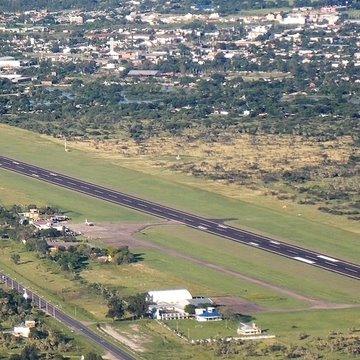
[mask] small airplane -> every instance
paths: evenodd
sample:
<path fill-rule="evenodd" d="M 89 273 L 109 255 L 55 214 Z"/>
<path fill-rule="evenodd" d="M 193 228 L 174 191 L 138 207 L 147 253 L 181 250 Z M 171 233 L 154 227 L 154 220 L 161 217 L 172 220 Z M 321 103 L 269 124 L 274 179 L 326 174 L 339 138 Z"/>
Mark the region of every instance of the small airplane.
<path fill-rule="evenodd" d="M 89 226 L 94 226 L 94 223 L 90 222 L 86 219 L 85 220 L 85 224 Z"/>

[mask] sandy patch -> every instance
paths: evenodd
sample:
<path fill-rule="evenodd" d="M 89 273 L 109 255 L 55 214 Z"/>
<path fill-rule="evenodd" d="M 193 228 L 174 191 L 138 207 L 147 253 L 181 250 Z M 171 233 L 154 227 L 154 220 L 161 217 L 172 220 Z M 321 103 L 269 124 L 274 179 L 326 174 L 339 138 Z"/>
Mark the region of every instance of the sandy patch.
<path fill-rule="evenodd" d="M 138 326 L 131 326 L 132 334 L 121 332 L 115 329 L 108 325 L 104 326 L 106 327 L 101 327 L 101 330 L 115 339 L 120 342 L 124 344 L 134 351 L 142 353 L 147 350 L 145 346 L 150 340 L 148 337 L 140 333 L 140 330 Z"/>

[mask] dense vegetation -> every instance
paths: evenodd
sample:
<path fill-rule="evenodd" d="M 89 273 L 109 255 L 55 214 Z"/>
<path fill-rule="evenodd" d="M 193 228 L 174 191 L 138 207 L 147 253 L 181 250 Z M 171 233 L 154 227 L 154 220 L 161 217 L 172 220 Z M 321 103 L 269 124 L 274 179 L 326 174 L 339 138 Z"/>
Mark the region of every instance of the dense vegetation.
<path fill-rule="evenodd" d="M 76 345 L 72 339 L 61 332 L 52 328 L 48 322 L 45 314 L 33 307 L 30 299 L 25 300 L 23 296 L 13 291 L 9 291 L 0 289 L 0 324 L 2 331 L 0 335 L 1 348 L 2 354 L 7 353 L 8 357 L 1 356 L 2 359 L 21 360 L 33 360 L 49 358 L 60 360 L 67 358 L 62 354 L 67 354 L 75 349 Z M 6 330 L 10 329 L 15 325 L 21 324 L 25 320 L 33 319 L 36 320 L 36 326 L 31 333 L 30 339 L 25 339 L 21 337 L 16 337 Z"/>

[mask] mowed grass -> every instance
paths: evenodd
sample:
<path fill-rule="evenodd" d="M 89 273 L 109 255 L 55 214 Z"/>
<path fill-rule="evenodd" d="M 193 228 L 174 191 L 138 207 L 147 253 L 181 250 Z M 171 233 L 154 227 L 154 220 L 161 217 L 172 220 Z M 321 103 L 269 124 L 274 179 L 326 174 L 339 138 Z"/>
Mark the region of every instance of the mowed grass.
<path fill-rule="evenodd" d="M 271 283 L 283 288 L 287 288 L 313 298 L 334 302 L 354 304 L 360 302 L 360 289 L 358 281 L 338 275 L 298 262 L 275 255 L 255 248 L 229 241 L 223 242 L 219 237 L 182 226 L 172 225 L 151 227 L 141 231 L 136 237 L 154 243 L 192 257 L 203 260 L 207 263 L 216 264 L 228 269 Z M 253 301 L 249 295 L 242 296 Z M 239 280 L 234 278 L 234 282 Z"/>
<path fill-rule="evenodd" d="M 311 310 L 296 312 L 270 313 L 259 313 L 254 315 L 255 321 L 262 329 L 269 329 L 270 332 L 275 334 L 280 342 L 289 343 L 301 343 L 298 338 L 299 333 L 305 333 L 313 337 L 319 336 L 323 337 L 328 336 L 331 331 L 338 332 L 348 333 L 350 329 L 355 329 L 360 330 L 360 308 L 355 308 L 351 309 Z"/>
<path fill-rule="evenodd" d="M 173 329 L 178 329 L 187 336 L 190 334 L 190 339 L 204 339 L 212 337 L 238 336 L 236 331 L 241 322 L 255 322 L 262 330 L 266 329 L 268 334 L 275 335 L 278 342 L 285 344 L 295 343 L 302 344 L 299 335 L 303 333 L 313 337 L 326 337 L 332 331 L 347 333 L 351 329 L 360 329 L 360 324 L 359 309 L 338 309 L 334 310 L 311 310 L 295 312 L 245 314 L 236 321 L 233 320 L 201 323 L 191 320 L 167 321 L 165 323 Z"/>
<path fill-rule="evenodd" d="M 191 292 L 193 296 L 232 296 L 245 299 L 264 307 L 281 309 L 288 308 L 306 308 L 308 304 L 299 300 L 241 279 L 236 279 L 230 275 L 198 265 L 177 257 L 164 254 L 159 251 L 147 249 L 143 251 L 144 255 L 144 261 L 140 263 L 131 264 L 127 266 L 117 266 L 113 264 L 109 264 L 106 266 L 94 266 L 83 272 L 82 277 L 89 281 L 93 279 L 112 288 L 117 288 L 121 293 L 125 297 L 132 294 L 146 292 L 152 290 L 182 288 L 186 288 Z"/>
<path fill-rule="evenodd" d="M 57 142 L 53 139 L 6 126 L 1 126 L 0 139 L 1 153 L 11 157 L 101 184 L 180 209 L 189 211 L 213 218 L 235 218 L 234 224 L 242 228 L 251 229 L 303 246 L 356 262 L 360 257 L 359 234 L 326 224 L 322 224 L 314 217 L 314 221 L 290 214 L 283 210 L 281 206 L 270 208 L 252 204 L 241 200 L 231 199 L 209 191 L 199 189 L 199 180 L 196 186 L 185 185 L 176 180 L 182 178 L 175 176 L 171 179 L 166 175 L 162 176 L 161 171 L 156 175 L 149 175 L 143 172 L 131 170 L 121 166 L 123 162 L 115 158 L 106 159 L 100 154 L 81 151 L 74 149 L 66 154 L 62 143 Z M 5 176 L 5 172 L 1 170 L 1 178 L 5 179 L 1 186 L 6 189 L 12 188 L 13 178 Z M 95 201 L 92 209 L 102 216 L 101 206 L 96 206 L 101 202 Z M 40 184 L 34 193 L 41 197 L 40 190 L 46 185 Z M 73 192 L 62 192 L 69 194 L 68 197 L 73 196 Z M 73 204 L 66 199 L 66 203 L 72 206 Z M 102 218 L 110 219 L 107 214 Z M 114 213 L 109 217 L 114 220 Z M 205 180 L 202 185 L 207 188 Z M 37 197 L 31 202 L 36 202 Z"/>

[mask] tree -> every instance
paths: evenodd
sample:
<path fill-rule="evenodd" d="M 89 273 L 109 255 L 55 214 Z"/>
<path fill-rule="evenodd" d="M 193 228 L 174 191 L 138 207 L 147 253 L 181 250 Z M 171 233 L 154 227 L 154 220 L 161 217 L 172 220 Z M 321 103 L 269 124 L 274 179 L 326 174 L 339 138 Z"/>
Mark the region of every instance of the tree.
<path fill-rule="evenodd" d="M 187 304 L 184 309 L 185 312 L 189 314 L 195 314 L 195 309 L 196 309 L 195 305 L 191 304 Z"/>
<path fill-rule="evenodd" d="M 128 310 L 137 318 L 142 317 L 148 312 L 149 303 L 146 298 L 147 298 L 147 294 L 145 293 L 138 293 L 137 295 L 131 296 L 127 299 L 128 306 Z"/>
<path fill-rule="evenodd" d="M 114 296 L 110 298 L 108 302 L 108 312 L 106 316 L 112 318 L 117 318 L 117 319 L 121 318 L 124 314 L 124 304 L 123 300 L 119 297 L 118 296 Z"/>
<path fill-rule="evenodd" d="M 20 255 L 18 254 L 12 254 L 11 257 L 11 259 L 16 265 L 19 264 L 20 260 Z"/>
<path fill-rule="evenodd" d="M 128 246 L 122 246 L 114 256 L 114 261 L 117 265 L 126 264 L 133 262 L 134 262 L 135 259 L 134 254 L 129 251 Z"/>
<path fill-rule="evenodd" d="M 26 345 L 19 356 L 18 354 L 10 356 L 10 360 L 36 360 L 40 359 L 40 354 L 39 356 L 38 349 L 33 345 Z"/>

